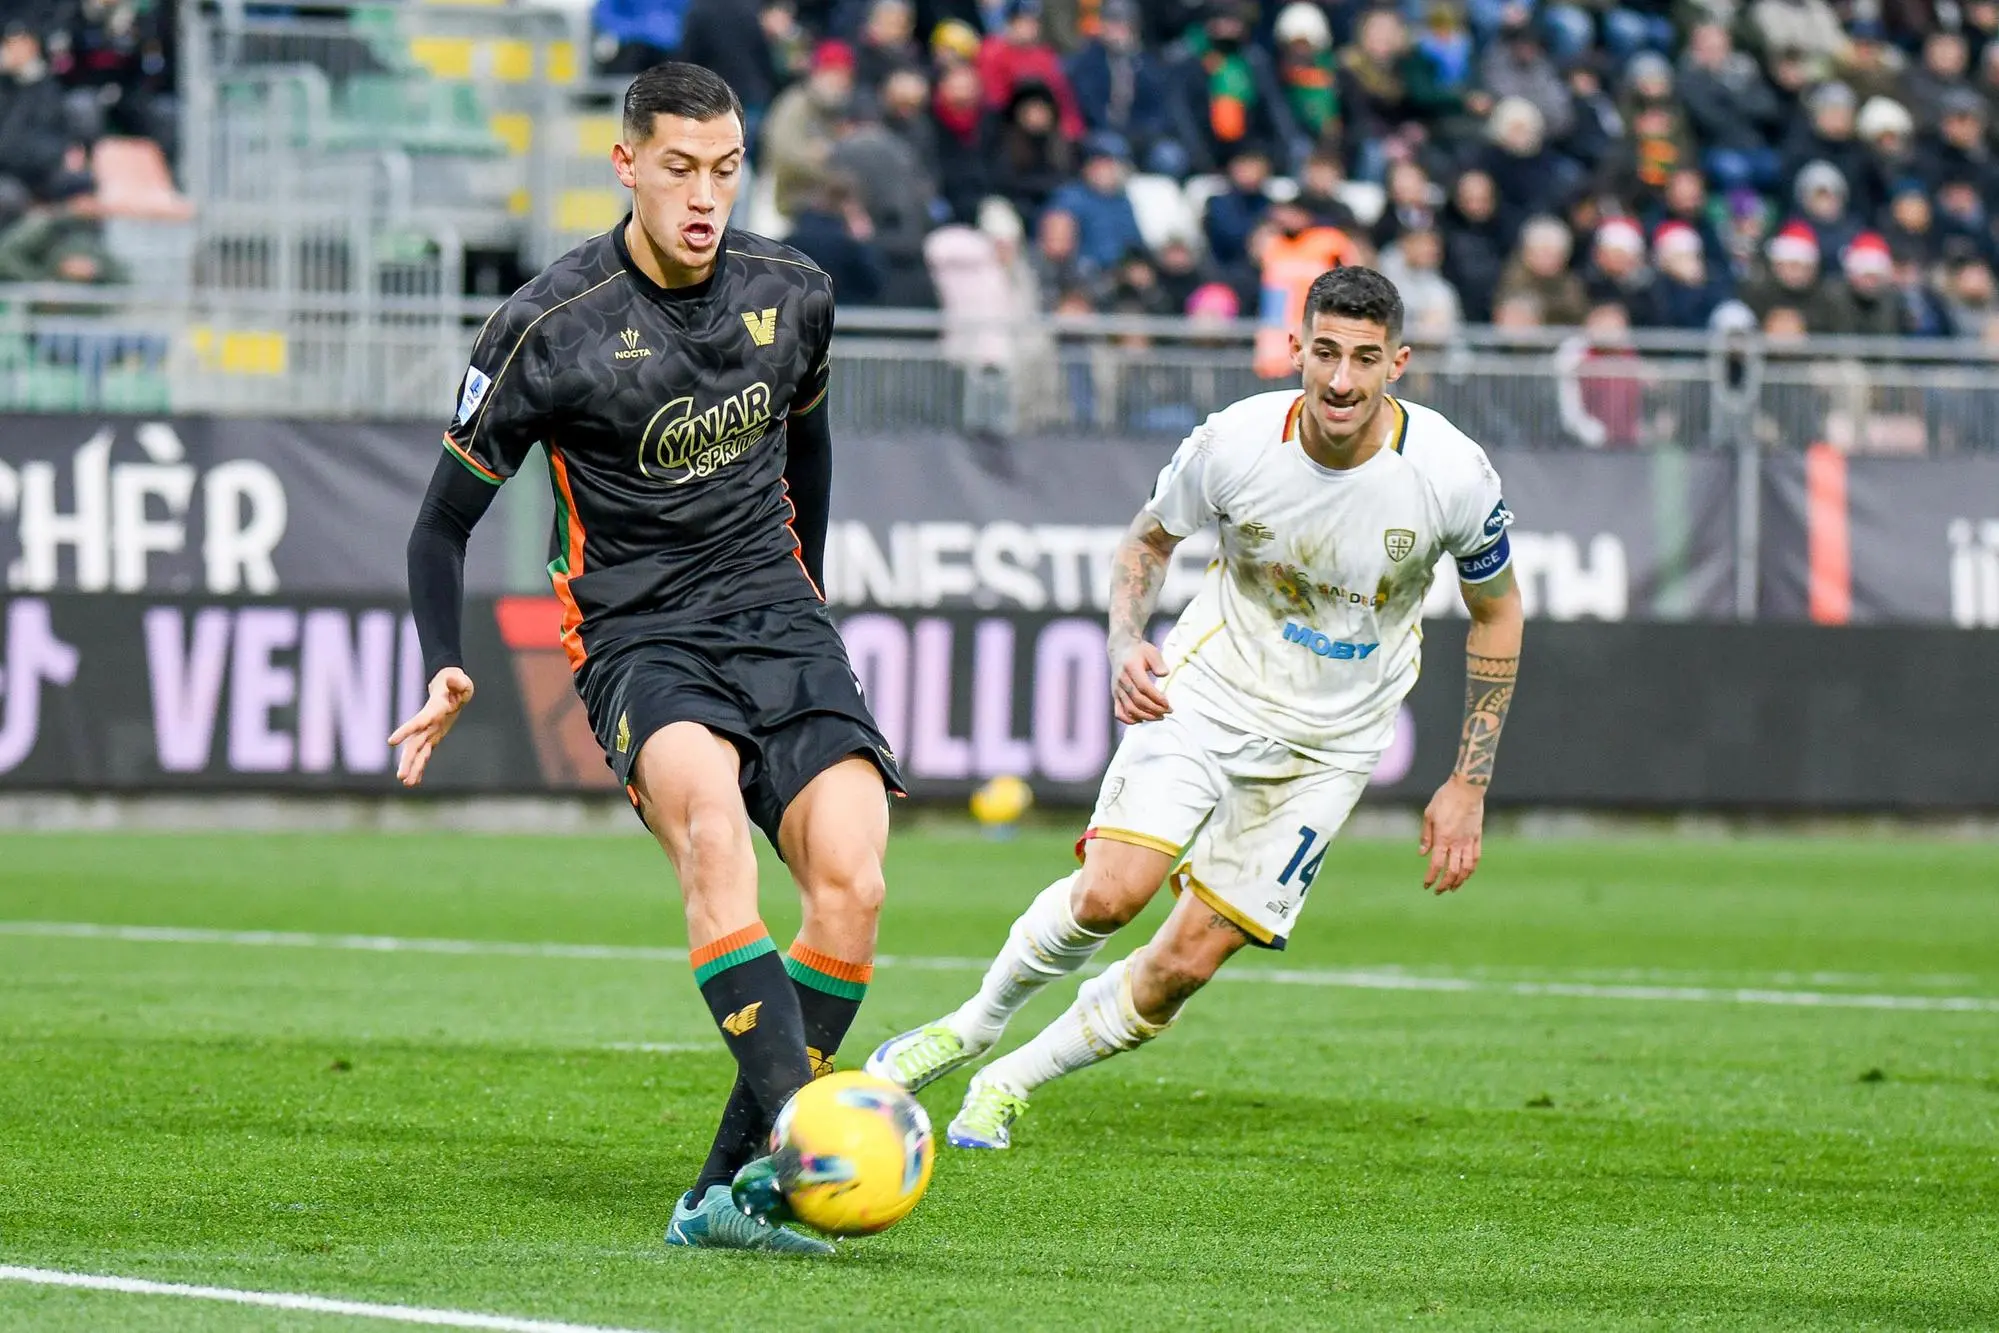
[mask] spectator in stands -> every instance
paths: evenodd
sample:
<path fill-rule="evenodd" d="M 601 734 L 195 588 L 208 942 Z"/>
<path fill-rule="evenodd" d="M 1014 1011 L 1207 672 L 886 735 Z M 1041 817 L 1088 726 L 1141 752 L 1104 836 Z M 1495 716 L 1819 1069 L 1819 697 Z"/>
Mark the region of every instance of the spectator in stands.
<path fill-rule="evenodd" d="M 1673 173 L 1696 161 L 1693 143 L 1684 112 L 1669 91 L 1663 96 L 1638 95 L 1629 103 L 1625 114 L 1632 131 L 1626 141 L 1613 147 L 1597 175 L 1598 186 L 1641 212 L 1650 212 L 1661 205 L 1665 188 Z M 1663 58 L 1648 51 L 1632 62 L 1655 62 L 1659 69 L 1649 72 L 1644 86 L 1670 88 L 1670 76 Z"/>
<path fill-rule="evenodd" d="M 1406 231 L 1432 232 L 1439 226 L 1438 210 L 1442 200 L 1441 193 L 1422 166 L 1412 161 L 1394 163 L 1388 171 L 1387 194 L 1382 211 L 1371 231 L 1371 237 L 1376 249 L 1384 249 Z"/>
<path fill-rule="evenodd" d="M 1124 254 L 1116 264 L 1106 301 L 1108 309 L 1115 313 L 1163 317 L 1182 313 L 1183 308 L 1161 282 L 1153 260 L 1142 247 L 1135 247 Z"/>
<path fill-rule="evenodd" d="M 763 127 L 764 162 L 773 176 L 777 210 L 788 218 L 793 216 L 815 189 L 835 143 L 836 133 L 853 100 L 855 59 L 851 46 L 843 42 L 831 39 L 818 44 L 808 79 L 784 91 L 770 108 Z"/>
<path fill-rule="evenodd" d="M 780 43 L 788 47 L 797 28 L 794 9 L 789 0 L 765 0 L 753 5 L 740 0 L 691 0 L 686 12 L 679 58 L 711 69 L 728 81 L 744 103 L 746 139 L 755 144 L 762 120 L 781 87 L 789 81 L 789 70 L 779 64 Z"/>
<path fill-rule="evenodd" d="M 1969 47 L 1961 33 L 1938 29 L 1923 42 L 1921 63 L 1906 74 L 1902 81 L 1901 96 L 1924 133 L 1937 130 L 1943 116 L 1945 99 L 1955 92 L 1968 92 L 1966 81 L 1969 70 Z"/>
<path fill-rule="evenodd" d="M 1226 266 L 1240 262 L 1246 257 L 1249 237 L 1263 221 L 1271 203 L 1265 190 L 1272 171 L 1268 157 L 1260 148 L 1249 148 L 1237 153 L 1228 163 L 1229 189 L 1208 198 L 1203 223 L 1209 250 L 1218 264 Z"/>
<path fill-rule="evenodd" d="M 55 203 L 93 191 L 85 148 L 71 131 L 63 91 L 51 75 L 38 35 L 19 22 L 10 24 L 0 36 L 0 178 L 12 178 L 31 200 Z"/>
<path fill-rule="evenodd" d="M 592 14 L 597 62 L 604 73 L 633 75 L 670 58 L 682 47 L 688 0 L 596 0 Z"/>
<path fill-rule="evenodd" d="M 1413 52 L 1427 63 L 1430 74 L 1439 92 L 1459 96 L 1470 88 L 1473 74 L 1474 45 L 1460 9 L 1448 0 L 1434 0 L 1428 7 L 1424 25 L 1413 44 Z"/>
<path fill-rule="evenodd" d="M 1847 317 L 1835 286 L 1822 281 L 1820 248 L 1811 227 L 1795 221 L 1779 231 L 1765 246 L 1769 262 L 1767 274 L 1751 281 L 1742 291 L 1742 299 L 1758 317 L 1766 321 L 1775 309 L 1792 309 L 1811 333 L 1834 333 Z"/>
<path fill-rule="evenodd" d="M 1204 264 L 1191 243 L 1184 237 L 1170 235 L 1159 249 L 1157 267 L 1159 283 L 1166 292 L 1173 310 L 1187 313 L 1196 293 L 1204 287 L 1215 285 L 1217 274 L 1211 265 Z"/>
<path fill-rule="evenodd" d="M 1531 292 L 1517 292 L 1497 302 L 1493 309 L 1491 323 L 1496 328 L 1510 330 L 1525 330 L 1538 329 L 1546 326 L 1540 299 Z"/>
<path fill-rule="evenodd" d="M 1942 237 L 1936 225 L 1927 187 L 1920 182 L 1908 181 L 1897 189 L 1881 228 L 1882 234 L 1894 255 L 1907 258 L 1926 270 L 1942 260 Z"/>
<path fill-rule="evenodd" d="M 1623 309 L 1629 322 L 1648 326 L 1652 324 L 1650 305 L 1654 276 L 1647 262 L 1647 247 L 1643 230 L 1631 219 L 1620 217 L 1606 219 L 1596 230 L 1591 246 L 1590 257 L 1581 276 L 1588 301 L 1594 306 L 1614 302 Z"/>
<path fill-rule="evenodd" d="M 1180 44 L 1183 54 L 1171 72 L 1176 130 L 1190 154 L 1194 172 L 1213 172 L 1244 148 L 1259 147 L 1275 161 L 1289 162 L 1298 135 L 1269 55 L 1250 40 L 1255 11 L 1253 0 L 1212 0 L 1203 23 L 1189 31 Z"/>
<path fill-rule="evenodd" d="M 1819 79 L 1825 77 L 1837 63 L 1845 58 L 1851 44 L 1834 9 L 1826 0 L 1757 0 L 1749 7 L 1749 24 L 1757 47 L 1767 59 L 1777 52 L 1791 52 L 1808 62 Z"/>
<path fill-rule="evenodd" d="M 1657 327 L 1697 331 L 1708 327 L 1718 308 L 1730 297 L 1726 278 L 1710 271 L 1702 238 L 1694 228 L 1682 221 L 1670 220 L 1659 227 L 1654 237 L 1653 261 L 1657 276 L 1653 289 L 1652 317 Z"/>
<path fill-rule="evenodd" d="M 1900 51 L 1887 43 L 1880 24 L 1873 21 L 1856 21 L 1849 28 L 1850 43 L 1841 67 L 1841 74 L 1864 104 L 1875 97 L 1893 99 L 1899 96 L 1907 61 Z"/>
<path fill-rule="evenodd" d="M 795 219 L 785 241 L 806 255 L 831 277 L 836 302 L 843 307 L 880 305 L 886 277 L 880 253 L 872 242 L 874 228 L 853 181 L 838 173 L 825 174 Z"/>
<path fill-rule="evenodd" d="M 1260 268 L 1259 328 L 1256 335 L 1253 360 L 1256 373 L 1264 379 L 1286 379 L 1296 375 L 1290 364 L 1289 339 L 1302 318 L 1306 294 L 1313 281 L 1327 270 L 1358 261 L 1360 253 L 1352 237 L 1338 229 L 1318 225 L 1308 210 L 1295 201 L 1274 204 L 1251 244 L 1251 253 Z"/>
<path fill-rule="evenodd" d="M 1804 165 L 1813 161 L 1828 163 L 1843 179 L 1849 192 L 1854 184 L 1866 178 L 1869 160 L 1865 147 L 1855 136 L 1855 115 L 1858 104 L 1850 88 L 1839 82 L 1828 82 L 1813 90 L 1807 98 L 1808 123 L 1794 129 L 1784 148 L 1784 174 L 1794 190 Z"/>
<path fill-rule="evenodd" d="M 942 148 L 937 126 L 929 113 L 931 94 L 928 78 L 919 67 L 897 69 L 883 82 L 880 93 L 881 124 L 906 144 L 917 163 L 930 198 L 929 221 L 940 224 L 950 217 L 949 209 L 941 201 Z"/>
<path fill-rule="evenodd" d="M 1945 295 L 1951 319 L 1960 336 L 1985 339 L 1999 314 L 1999 286 L 1995 286 L 1993 268 L 1983 258 L 1967 258 L 1952 266 L 1948 271 Z"/>
<path fill-rule="evenodd" d="M 914 40 L 915 13 L 910 0 L 873 0 L 856 49 L 856 79 L 861 88 L 879 88 L 896 71 L 921 69 L 924 65 L 923 51 Z"/>
<path fill-rule="evenodd" d="M 999 131 L 996 121 L 984 110 L 982 90 L 976 70 L 970 64 L 957 64 L 942 69 L 930 111 L 939 150 L 938 182 L 941 194 L 955 223 L 973 226 L 980 206 L 994 189 L 990 164 L 992 143 Z"/>
<path fill-rule="evenodd" d="M 1649 219 L 1655 230 L 1666 221 L 1679 221 L 1692 228 L 1702 241 L 1705 261 L 1711 273 L 1727 272 L 1732 264 L 1730 250 L 1714 220 L 1706 180 L 1696 168 L 1688 167 L 1675 171 L 1669 178 L 1658 208 Z"/>
<path fill-rule="evenodd" d="M 1626 137 L 1625 121 L 1615 101 L 1604 89 L 1598 61 L 1594 56 L 1586 54 L 1572 60 L 1563 73 L 1575 107 L 1575 123 L 1569 135 L 1558 146 L 1561 151 L 1578 162 L 1588 172 L 1597 173 L 1610 161 L 1616 148 Z"/>
<path fill-rule="evenodd" d="M 1946 179 L 1937 190 L 1935 210 L 1943 251 L 1955 261 L 1967 258 L 1978 258 L 1990 261 L 1993 255 L 1993 236 L 1988 224 L 1988 213 L 1981 193 L 1971 181 L 1962 179 Z"/>
<path fill-rule="evenodd" d="M 1893 337 L 1903 332 L 1903 305 L 1900 293 L 1894 285 L 1894 261 L 1886 242 L 1876 232 L 1869 231 L 1858 234 L 1842 255 L 1842 267 L 1846 280 L 1840 295 L 1838 322 L 1832 332 L 1875 337 Z"/>
<path fill-rule="evenodd" d="M 1646 387 L 1642 364 L 1631 344 L 1629 313 L 1615 301 L 1594 304 L 1587 313 L 1582 332 L 1563 341 L 1554 352 L 1560 418 L 1566 435 L 1588 448 L 1630 449 L 1642 445 Z"/>
<path fill-rule="evenodd" d="M 982 42 L 979 32 L 972 24 L 958 19 L 947 19 L 936 24 L 930 38 L 931 59 L 940 76 L 962 66 L 976 71 Z"/>
<path fill-rule="evenodd" d="M 86 196 L 77 196 L 61 204 L 38 207 L 0 233 L 0 283 L 49 283 L 116 284 L 124 280 L 126 273 L 104 243 L 99 223 L 91 213 Z"/>
<path fill-rule="evenodd" d="M 1902 303 L 1902 333 L 1906 336 L 1924 338 L 1950 338 L 1957 334 L 1946 298 L 1930 279 L 1928 267 L 1915 255 L 1890 249 L 1894 262 L 1894 281 Z"/>
<path fill-rule="evenodd" d="M 1888 204 L 1896 188 L 1905 180 L 1922 178 L 1926 173 L 1916 151 L 1913 118 L 1900 103 L 1880 96 L 1864 102 L 1856 121 L 1856 131 L 1869 156 L 1862 179 L 1850 182 L 1854 188 L 1854 211 L 1864 219 L 1873 220 Z"/>
<path fill-rule="evenodd" d="M 1500 222 L 1512 233 L 1527 217 L 1541 213 L 1561 214 L 1578 176 L 1574 166 L 1545 147 L 1543 115 L 1533 103 L 1521 98 L 1507 97 L 1496 104 L 1486 126 L 1490 141 L 1478 163 L 1498 188 Z"/>
<path fill-rule="evenodd" d="M 1505 267 L 1495 296 L 1500 303 L 1516 293 L 1527 292 L 1537 297 L 1544 322 L 1553 325 L 1580 325 L 1588 309 L 1587 296 L 1581 278 L 1569 268 L 1574 240 L 1567 226 L 1557 218 L 1543 215 L 1529 219 L 1522 229 L 1519 252 Z"/>
<path fill-rule="evenodd" d="M 1821 255 L 1840 255 L 1860 230 L 1859 224 L 1848 212 L 1849 191 L 1847 181 L 1835 167 L 1823 160 L 1806 163 L 1796 179 L 1795 197 L 1803 222 L 1813 230 Z"/>
<path fill-rule="evenodd" d="M 1101 269 L 1109 269 L 1134 249 L 1143 252 L 1145 245 L 1127 187 L 1130 165 L 1130 149 L 1121 136 L 1106 132 L 1089 136 L 1084 146 L 1082 179 L 1060 188 L 1050 200 L 1049 208 L 1070 213 L 1078 222 L 1080 254 L 1084 261 Z"/>
<path fill-rule="evenodd" d="M 1441 234 L 1432 228 L 1409 227 L 1382 251 L 1378 269 L 1394 283 L 1404 304 L 1406 338 L 1441 343 L 1453 337 L 1463 324 L 1463 311 L 1457 291 L 1442 274 L 1443 246 Z"/>
<path fill-rule="evenodd" d="M 1339 53 L 1340 93 L 1346 137 L 1354 154 L 1352 170 L 1359 179 L 1380 182 L 1386 173 L 1388 144 L 1415 115 L 1405 74 L 1411 52 L 1407 31 L 1398 13 L 1387 8 L 1369 11 L 1359 24 L 1356 40 Z"/>
<path fill-rule="evenodd" d="M 881 304 L 896 308 L 935 308 L 936 297 L 924 259 L 923 242 L 932 225 L 931 205 L 936 189 L 909 144 L 854 103 L 840 121 L 836 142 L 828 157 L 828 166 L 854 182 L 870 219 L 875 244 L 881 256 L 884 278 Z"/>
<path fill-rule="evenodd" d="M 1531 103 L 1541 116 L 1543 133 L 1550 141 L 1565 138 L 1574 127 L 1575 111 L 1571 94 L 1543 46 L 1530 14 L 1523 8 L 1509 10 L 1494 45 L 1487 50 L 1479 66 L 1479 85 L 1499 103 L 1513 97 Z"/>
<path fill-rule="evenodd" d="M 1273 34 L 1278 47 L 1277 72 L 1293 119 L 1304 141 L 1313 146 L 1340 144 L 1343 123 L 1338 69 L 1334 53 L 1332 29 L 1323 8 L 1296 0 L 1279 12 Z"/>
<path fill-rule="evenodd" d="M 984 41 L 977 62 L 989 108 L 1013 107 L 1016 89 L 1038 85 L 1051 98 L 1059 114 L 1060 136 L 1074 142 L 1084 133 L 1084 123 L 1057 51 L 1043 40 L 1041 26 L 1042 0 L 1007 0 L 1004 29 Z"/>
<path fill-rule="evenodd" d="M 1036 219 L 1050 197 L 1072 177 L 1075 165 L 1075 148 L 1061 133 L 1056 96 L 1044 85 L 1025 82 L 1014 90 L 995 138 L 991 159 L 992 187 L 1011 202 L 1024 220 Z"/>
<path fill-rule="evenodd" d="M 1039 289 L 1043 294 L 1059 298 L 1065 293 L 1087 293 L 1095 274 L 1079 255 L 1080 236 L 1076 218 L 1065 211 L 1050 209 L 1040 215 L 1036 232 L 1036 245 L 1030 261 Z"/>
<path fill-rule="evenodd" d="M 1444 219 L 1445 247 L 1444 275 L 1459 293 L 1467 321 L 1481 324 L 1494 317 L 1494 297 L 1509 250 L 1498 214 L 1498 195 L 1492 178 L 1481 170 L 1463 172 L 1453 186 L 1452 198 Z"/>
<path fill-rule="evenodd" d="M 1344 167 L 1338 151 L 1332 148 L 1318 148 L 1308 155 L 1299 182 L 1298 202 L 1310 212 L 1316 224 L 1335 228 L 1353 236 L 1361 235 L 1364 230 L 1353 211 L 1340 195 L 1345 182 Z"/>
<path fill-rule="evenodd" d="M 1987 202 L 1999 196 L 1999 165 L 1987 137 L 1987 109 L 1983 98 L 1969 88 L 1960 87 L 1947 92 L 1939 100 L 1937 129 L 1925 142 L 1921 150 L 1933 186 L 1940 188 L 1948 181 L 1970 182 L 1980 199 Z"/>
<path fill-rule="evenodd" d="M 1981 56 L 1974 88 L 1988 103 L 1988 124 L 1999 122 L 1999 38 L 1986 45 Z"/>
<path fill-rule="evenodd" d="M 1692 29 L 1676 81 L 1693 128 L 1703 148 L 1703 166 L 1716 187 L 1756 186 L 1767 190 L 1777 183 L 1782 161 L 1769 142 L 1781 123 L 1781 109 L 1754 59 L 1734 49 L 1727 27 L 1717 22 L 1703 22 Z"/>
<path fill-rule="evenodd" d="M 1099 15 L 1099 32 L 1066 61 L 1065 69 L 1088 131 L 1118 133 L 1131 144 L 1135 157 L 1153 171 L 1178 177 L 1187 173 L 1189 158 L 1186 149 L 1174 138 L 1167 68 L 1141 44 L 1134 0 L 1103 0 Z"/>

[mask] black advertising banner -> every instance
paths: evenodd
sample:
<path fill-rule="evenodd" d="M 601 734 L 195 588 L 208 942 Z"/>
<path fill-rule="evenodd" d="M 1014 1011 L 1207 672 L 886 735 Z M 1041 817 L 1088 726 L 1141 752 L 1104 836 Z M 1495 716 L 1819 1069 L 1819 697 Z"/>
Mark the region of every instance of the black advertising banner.
<path fill-rule="evenodd" d="M 1493 802 L 1626 808 L 1999 809 L 1999 766 L 1992 763 L 1991 683 L 1999 678 L 1999 631 L 1576 622 L 1530 626 L 1519 693 L 1502 749 Z M 412 625 L 401 602 L 360 598 L 272 599 L 62 594 L 0 601 L 0 789 L 135 792 L 388 792 L 397 790 L 386 735 L 421 702 L 424 682 Z M 857 673 L 918 797 L 960 799 L 986 776 L 1025 776 L 1049 805 L 1087 804 L 1118 737 L 1108 706 L 1102 621 L 1085 615 L 857 611 L 837 615 Z M 558 637 L 559 613 L 552 597 L 472 598 L 464 638 L 479 694 L 436 758 L 424 791 L 445 794 L 611 791 L 615 783 L 582 717 Z M 1425 637 L 1425 670 L 1370 787 L 1374 799 L 1420 806 L 1451 769 L 1461 716 L 1464 628 L 1447 622 Z"/>
<path fill-rule="evenodd" d="M 1816 446 L 1799 455 L 1771 456 L 1765 466 L 1762 615 L 1775 619 L 1808 619 L 1824 624 L 1912 622 L 1950 624 L 1965 628 L 1999 628 L 1999 455 L 1971 455 L 1917 459 L 1850 457 L 1828 446 Z"/>

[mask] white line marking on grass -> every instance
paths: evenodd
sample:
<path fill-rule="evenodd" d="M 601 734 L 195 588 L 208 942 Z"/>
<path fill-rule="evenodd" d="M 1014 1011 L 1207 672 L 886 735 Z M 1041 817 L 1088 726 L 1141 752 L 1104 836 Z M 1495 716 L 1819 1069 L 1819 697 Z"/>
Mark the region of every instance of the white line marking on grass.
<path fill-rule="evenodd" d="M 141 1295 L 189 1298 L 285 1310 L 376 1319 L 400 1323 L 512 1333 L 645 1333 L 641 1331 L 453 1310 L 369 1303 L 290 1293 L 270 1293 L 0 1265 L 0 1281 Z"/>
<path fill-rule="evenodd" d="M 1288 969 L 1251 967 L 1220 973 L 1218 979 L 1232 982 L 1371 990 L 1485 994 L 1647 1002 L 1718 1003 L 1783 1007 L 1838 1008 L 1925 1012 L 1999 1013 L 1999 997 L 1952 995 L 1910 995 L 1747 987 L 1602 984 L 1552 980 L 1505 980 L 1417 974 L 1390 970 Z M 688 951 L 675 948 L 297 933 L 57 922 L 0 922 L 0 936 L 7 935 L 165 943 L 324 949 L 369 952 L 684 963 Z M 877 967 L 922 970 L 984 972 L 990 960 L 947 956 L 901 956 L 885 954 L 876 958 Z M 678 1044 L 634 1045 L 631 1049 L 675 1050 Z"/>

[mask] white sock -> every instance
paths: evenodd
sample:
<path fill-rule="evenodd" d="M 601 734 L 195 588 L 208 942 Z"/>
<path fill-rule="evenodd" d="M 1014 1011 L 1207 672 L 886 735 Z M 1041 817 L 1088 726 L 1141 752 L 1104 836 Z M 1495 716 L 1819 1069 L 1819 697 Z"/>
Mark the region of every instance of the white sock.
<path fill-rule="evenodd" d="M 977 993 L 944 1021 L 969 1042 L 996 1042 L 1013 1015 L 1043 986 L 1084 966 L 1109 937 L 1086 930 L 1075 921 L 1070 899 L 1079 871 L 1045 888 L 1012 927 L 1006 942 L 988 970 Z"/>
<path fill-rule="evenodd" d="M 1024 1046 L 986 1067 L 977 1077 L 1023 1097 L 1047 1081 L 1100 1062 L 1155 1038 L 1172 1023 L 1156 1024 L 1144 1020 L 1136 1010 L 1130 983 L 1130 961 L 1125 959 L 1083 984 L 1073 1005 Z"/>

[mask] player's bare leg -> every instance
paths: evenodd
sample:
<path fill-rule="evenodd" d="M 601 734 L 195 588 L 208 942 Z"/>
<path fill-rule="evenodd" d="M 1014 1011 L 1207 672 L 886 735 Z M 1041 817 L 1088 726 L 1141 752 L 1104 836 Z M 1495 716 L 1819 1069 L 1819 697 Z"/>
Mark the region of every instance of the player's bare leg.
<path fill-rule="evenodd" d="M 1110 936 L 1145 909 L 1172 866 L 1173 856 L 1154 848 L 1098 836 L 1086 843 L 1083 867 L 1046 888 L 1015 923 L 975 995 L 950 1015 L 889 1040 L 868 1060 L 868 1071 L 915 1090 L 979 1057 L 998 1041 L 1011 1017 L 1042 987 L 1085 966 Z"/>
<path fill-rule="evenodd" d="M 740 760 L 732 743 L 698 723 L 682 722 L 667 726 L 645 740 L 632 771 L 642 817 L 672 862 L 680 882 L 695 976 L 752 1099 L 771 1116 L 811 1075 L 798 999 L 758 913 L 756 857 L 739 785 Z M 682 1198 L 667 1236 L 670 1244 L 828 1253 L 831 1246 L 742 1215 L 733 1205 L 726 1186 L 705 1182 Z"/>
<path fill-rule="evenodd" d="M 1027 1044 L 985 1068 L 974 1078 L 959 1113 L 947 1131 L 948 1142 L 958 1147 L 999 1149 L 1009 1146 L 1011 1125 L 1025 1109 L 1029 1095 L 1042 1084 L 1148 1042 L 1173 1023 L 1187 999 L 1208 982 L 1225 961 L 1250 940 L 1240 928 L 1187 892 L 1149 944 L 1082 985 L 1074 1004 Z"/>

